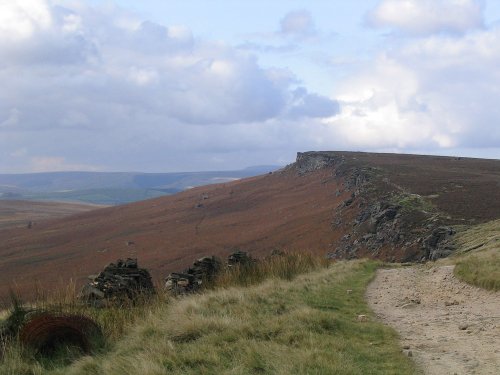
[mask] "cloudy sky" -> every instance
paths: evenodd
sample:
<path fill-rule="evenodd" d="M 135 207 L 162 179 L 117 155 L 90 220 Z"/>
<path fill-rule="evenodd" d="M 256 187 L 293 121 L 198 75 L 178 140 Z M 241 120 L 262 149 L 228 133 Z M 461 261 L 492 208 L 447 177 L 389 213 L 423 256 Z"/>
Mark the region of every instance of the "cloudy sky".
<path fill-rule="evenodd" d="M 254 0 L 250 1 L 218 0 L 0 0 L 0 173 L 72 170 L 160 172 L 233 169 L 262 164 L 284 164 L 294 160 L 297 150 L 354 150 L 455 155 L 500 158 L 500 0 Z"/>

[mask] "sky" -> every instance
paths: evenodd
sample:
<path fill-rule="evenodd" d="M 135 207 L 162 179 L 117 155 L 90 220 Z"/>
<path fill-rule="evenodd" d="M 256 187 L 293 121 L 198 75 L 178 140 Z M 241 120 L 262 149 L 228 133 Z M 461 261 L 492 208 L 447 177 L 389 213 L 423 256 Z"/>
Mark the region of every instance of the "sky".
<path fill-rule="evenodd" d="M 0 174 L 55 171 L 125 171 L 164 172 L 238 169 L 258 165 L 283 165 L 294 161 L 297 152 L 313 150 L 341 150 L 470 156 L 500 159 L 500 1 L 494 0 L 255 0 L 251 1 L 217 0 L 0 0 Z"/>

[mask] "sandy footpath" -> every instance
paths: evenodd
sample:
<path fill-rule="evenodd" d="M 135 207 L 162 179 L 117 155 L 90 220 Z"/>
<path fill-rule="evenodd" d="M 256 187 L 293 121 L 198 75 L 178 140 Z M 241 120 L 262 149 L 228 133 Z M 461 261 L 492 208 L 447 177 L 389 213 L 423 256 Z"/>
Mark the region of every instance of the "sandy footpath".
<path fill-rule="evenodd" d="M 399 332 L 405 353 L 413 357 L 425 374 L 441 375 L 452 374 L 500 374 L 500 292 L 491 292 L 476 288 L 457 280 L 453 274 L 453 266 L 428 266 L 420 265 L 394 269 L 380 269 L 373 282 L 369 285 L 366 295 L 369 305 L 381 320 Z"/>

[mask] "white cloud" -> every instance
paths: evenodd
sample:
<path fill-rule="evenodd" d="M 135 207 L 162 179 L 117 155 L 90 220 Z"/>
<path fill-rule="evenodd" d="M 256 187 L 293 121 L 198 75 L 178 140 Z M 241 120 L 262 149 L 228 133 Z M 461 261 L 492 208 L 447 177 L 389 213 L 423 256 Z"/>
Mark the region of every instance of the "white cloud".
<path fill-rule="evenodd" d="M 39 0 L 26 0 L 20 1 L 0 0 L 0 38 L 4 39 L 7 38 L 16 41 L 20 39 L 30 38 L 36 31 L 44 30 L 50 27 L 52 22 L 52 18 L 46 2 Z"/>
<path fill-rule="evenodd" d="M 483 21 L 482 12 L 484 5 L 484 1 L 480 0 L 382 0 L 380 4 L 368 14 L 367 19 L 368 24 L 374 27 L 387 27 L 410 34 L 419 35 L 426 35 L 443 32 L 452 33 L 463 33 L 469 30 L 479 28 L 483 26 Z"/>
<path fill-rule="evenodd" d="M 336 96 L 341 102 L 342 113 L 335 118 L 327 121 L 333 136 L 340 137 L 347 143 L 358 148 L 438 150 L 457 148 L 498 148 L 500 144 L 500 110 L 497 104 L 500 100 L 500 51 L 492 46 L 500 45 L 500 27 L 478 31 L 460 37 L 443 35 L 407 40 L 389 52 L 381 53 L 377 59 L 349 78 L 337 88 Z"/>

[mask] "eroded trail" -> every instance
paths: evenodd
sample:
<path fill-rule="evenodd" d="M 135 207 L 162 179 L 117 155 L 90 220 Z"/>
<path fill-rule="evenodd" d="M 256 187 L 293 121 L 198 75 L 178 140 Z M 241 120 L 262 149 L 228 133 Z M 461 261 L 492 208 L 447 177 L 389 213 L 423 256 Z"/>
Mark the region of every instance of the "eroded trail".
<path fill-rule="evenodd" d="M 369 305 L 381 320 L 399 332 L 406 353 L 410 352 L 413 357 L 425 374 L 439 375 L 452 374 L 500 374 L 500 292 L 491 292 L 476 288 L 457 280 L 453 274 L 453 266 L 414 266 L 405 268 L 379 270 L 375 279 L 368 287 L 367 298 Z"/>

